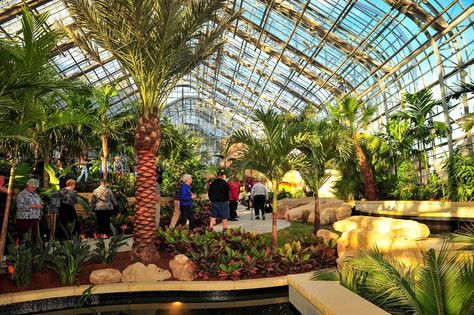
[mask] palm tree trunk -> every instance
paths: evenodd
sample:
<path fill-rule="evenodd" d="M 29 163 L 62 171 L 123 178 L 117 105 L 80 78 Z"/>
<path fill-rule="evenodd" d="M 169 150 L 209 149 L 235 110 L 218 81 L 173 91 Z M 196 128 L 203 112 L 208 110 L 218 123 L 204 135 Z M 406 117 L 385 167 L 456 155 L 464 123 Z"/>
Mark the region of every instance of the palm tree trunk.
<path fill-rule="evenodd" d="M 158 254 L 154 246 L 155 234 L 155 214 L 156 192 L 156 163 L 155 165 L 156 153 L 161 142 L 160 125 L 159 118 L 154 115 L 150 115 L 149 117 L 141 116 L 138 121 L 137 128 L 135 135 L 135 145 L 138 155 L 138 165 L 137 169 L 138 173 L 136 185 L 136 191 L 135 195 L 136 199 L 135 214 L 133 218 L 134 226 L 134 242 L 131 254 L 133 260 L 137 260 L 147 264 L 151 262 Z"/>
<path fill-rule="evenodd" d="M 377 200 L 378 198 L 377 191 L 374 178 L 366 157 L 364 153 L 360 144 L 357 141 L 355 147 L 356 152 L 356 156 L 363 175 L 364 181 L 365 191 L 365 195 L 368 200 Z"/>
<path fill-rule="evenodd" d="M 315 185 L 314 190 L 314 197 L 315 203 L 314 216 L 313 231 L 315 235 L 319 229 L 320 229 L 321 225 L 320 208 L 319 199 L 319 192 L 318 177 L 316 177 Z"/>
<path fill-rule="evenodd" d="M 274 179 L 272 179 L 272 186 L 273 192 L 272 205 L 273 209 L 272 218 L 272 240 L 271 242 L 273 247 L 277 247 L 278 246 L 277 233 L 277 206 L 278 186 L 278 181 Z"/>
<path fill-rule="evenodd" d="M 1 229 L 0 240 L 0 262 L 4 254 L 6 240 L 7 234 L 9 216 L 9 212 L 11 203 L 13 187 L 15 174 L 16 157 L 17 153 L 17 148 L 15 148 L 13 157 L 11 161 L 10 170 L 10 176 L 8 186 L 7 194 L 7 198 L 4 211 L 4 215 Z"/>
<path fill-rule="evenodd" d="M 43 155 L 43 166 L 44 164 L 43 173 L 43 188 L 47 189 L 48 187 L 49 189 L 49 176 L 47 171 L 46 170 L 46 165 L 48 165 L 50 161 L 49 152 L 44 152 Z"/>
<path fill-rule="evenodd" d="M 107 164 L 109 153 L 108 144 L 108 140 L 107 136 L 103 135 L 101 136 L 102 150 L 102 154 L 101 161 L 102 165 L 103 179 L 107 179 L 108 172 L 107 168 Z"/>

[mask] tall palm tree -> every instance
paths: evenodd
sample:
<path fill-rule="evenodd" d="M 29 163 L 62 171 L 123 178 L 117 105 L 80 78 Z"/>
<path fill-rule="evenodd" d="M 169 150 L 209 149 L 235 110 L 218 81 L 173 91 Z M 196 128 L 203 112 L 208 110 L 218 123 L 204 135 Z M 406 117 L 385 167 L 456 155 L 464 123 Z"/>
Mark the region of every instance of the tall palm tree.
<path fill-rule="evenodd" d="M 4 106 L 0 110 L 3 121 L 8 121 L 10 125 L 15 127 L 6 129 L 2 127 L 3 134 L 2 145 L 7 148 L 10 159 L 10 175 L 4 216 L 0 238 L 0 257 L 3 257 L 11 199 L 20 142 L 10 140 L 34 140 L 34 125 L 40 116 L 41 108 L 37 99 L 52 91 L 63 89 L 69 84 L 57 75 L 50 61 L 51 53 L 62 36 L 59 32 L 44 27 L 49 16 L 46 12 L 35 16 L 23 8 L 22 19 L 21 40 L 5 39 L 0 39 L 0 98 Z M 19 132 L 15 137 L 11 132 L 12 130 Z"/>
<path fill-rule="evenodd" d="M 263 174 L 271 181 L 273 193 L 272 238 L 272 245 L 277 247 L 277 199 L 279 184 L 288 171 L 299 168 L 304 164 L 306 157 L 294 151 L 301 147 L 307 148 L 308 137 L 305 126 L 286 119 L 283 115 L 278 113 L 270 108 L 269 110 L 258 109 L 254 110 L 252 119 L 255 126 L 261 127 L 261 132 L 257 132 L 246 130 L 238 130 L 232 135 L 229 140 L 231 144 L 244 144 L 239 149 L 239 154 L 233 161 L 232 166 L 238 171 L 249 169 L 256 170 Z"/>
<path fill-rule="evenodd" d="M 402 103 L 403 111 L 398 112 L 396 117 L 409 120 L 411 123 L 411 133 L 414 139 L 416 139 L 421 146 L 419 149 L 419 157 L 420 165 L 422 162 L 427 174 L 428 176 L 429 167 L 428 163 L 426 145 L 431 143 L 436 138 L 441 137 L 446 135 L 448 131 L 448 127 L 444 122 L 434 121 L 430 117 L 435 114 L 433 111 L 436 106 L 441 105 L 441 101 L 433 99 L 431 90 L 427 89 L 422 90 L 414 93 L 405 93 L 402 97 Z M 422 171 L 420 166 L 420 177 Z M 425 177 L 429 180 L 429 176 Z"/>
<path fill-rule="evenodd" d="M 160 124 L 160 113 L 169 94 L 179 80 L 220 48 L 224 42 L 222 35 L 231 22 L 236 18 L 237 14 L 220 19 L 218 24 L 214 22 L 219 11 L 227 5 L 227 1 L 222 0 L 65 0 L 71 15 L 80 27 L 79 33 L 74 26 L 68 27 L 68 34 L 86 51 L 100 60 L 97 45 L 111 53 L 134 79 L 140 98 L 138 109 L 139 115 L 135 137 L 135 145 L 138 155 L 138 175 L 136 187 L 136 212 L 134 216 L 134 243 L 131 256 L 145 262 L 157 254 L 153 246 L 155 230 L 154 205 L 156 198 L 155 182 L 156 178 L 155 157 L 161 141 Z"/>
<path fill-rule="evenodd" d="M 124 128 L 132 122 L 136 122 L 135 108 L 123 108 L 123 111 L 119 112 L 111 110 L 110 102 L 111 98 L 117 95 L 117 93 L 114 87 L 110 85 L 106 85 L 95 89 L 93 93 L 96 101 L 96 106 L 92 112 L 91 121 L 92 134 L 100 139 L 101 147 L 101 159 L 103 175 L 103 178 L 107 179 L 107 163 L 109 155 L 109 142 L 111 139 L 116 140 L 120 139 L 124 134 Z"/>
<path fill-rule="evenodd" d="M 297 122 L 307 126 L 309 135 L 309 147 L 300 149 L 306 156 L 307 165 L 302 168 L 298 169 L 306 184 L 314 193 L 315 204 L 314 215 L 314 233 L 316 233 L 321 225 L 319 195 L 319 188 L 328 179 L 325 175 L 326 166 L 329 161 L 334 160 L 345 161 L 349 159 L 352 153 L 350 139 L 349 129 L 335 124 L 327 119 L 316 120 L 316 114 L 309 105 L 297 118 Z"/>
<path fill-rule="evenodd" d="M 345 97 L 345 98 L 338 100 L 334 105 L 328 104 L 328 112 L 331 119 L 342 127 L 349 128 L 350 139 L 352 139 L 355 155 L 363 176 L 365 189 L 365 195 L 368 200 L 376 200 L 378 196 L 373 173 L 361 144 L 368 124 L 374 112 L 374 106 L 367 105 L 353 97 Z"/>

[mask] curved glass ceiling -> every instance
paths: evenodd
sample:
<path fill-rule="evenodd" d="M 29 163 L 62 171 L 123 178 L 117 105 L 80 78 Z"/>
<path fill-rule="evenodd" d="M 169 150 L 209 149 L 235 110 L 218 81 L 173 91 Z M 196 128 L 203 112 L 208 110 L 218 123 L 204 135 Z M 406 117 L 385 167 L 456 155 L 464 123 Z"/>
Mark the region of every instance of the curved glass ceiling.
<path fill-rule="evenodd" d="M 272 106 L 282 111 L 298 112 L 309 103 L 323 110 L 326 102 L 350 93 L 378 106 L 378 116 L 372 128 L 385 121 L 385 117 L 398 108 L 401 92 L 414 92 L 426 87 L 432 88 L 435 97 L 440 98 L 459 82 L 472 80 L 473 46 L 474 35 L 473 26 L 474 0 L 443 1 L 431 0 L 340 1 L 331 0 L 229 0 L 227 10 L 242 11 L 242 15 L 227 33 L 227 42 L 221 51 L 197 68 L 179 84 L 171 94 L 163 114 L 177 124 L 185 124 L 207 136 L 209 147 L 218 147 L 220 139 L 235 129 L 245 126 L 252 128 L 247 121 L 252 108 Z M 137 92 L 133 80 L 105 50 L 100 53 L 104 64 L 99 65 L 68 41 L 64 41 L 58 48 L 53 60 L 59 71 L 66 77 L 77 77 L 94 85 L 115 84 L 120 94 L 114 99 L 114 107 L 119 111 L 125 103 L 135 100 Z M 2 1 L 0 5 L 0 37 L 16 37 L 21 26 L 19 17 L 22 2 L 35 12 L 50 11 L 49 21 L 52 26 L 58 21 L 67 24 L 74 23 L 61 0 Z M 474 111 L 473 99 L 464 99 L 448 104 L 450 117 L 453 122 L 453 138 L 458 137 L 460 132 L 455 122 L 463 113 Z M 435 120 L 444 120 L 441 106 Z M 440 89 L 440 82 L 447 87 L 445 92 Z"/>

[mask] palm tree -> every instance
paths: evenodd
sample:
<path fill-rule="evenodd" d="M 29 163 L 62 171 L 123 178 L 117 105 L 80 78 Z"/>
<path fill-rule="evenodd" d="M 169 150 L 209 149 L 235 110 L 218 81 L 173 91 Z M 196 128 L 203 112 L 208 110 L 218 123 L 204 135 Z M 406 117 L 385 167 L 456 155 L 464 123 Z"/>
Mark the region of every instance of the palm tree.
<path fill-rule="evenodd" d="M 109 155 L 109 141 L 112 139 L 117 140 L 123 137 L 126 126 L 133 122 L 136 122 L 135 108 L 128 109 L 124 107 L 122 112 L 112 111 L 110 105 L 111 98 L 117 95 L 115 88 L 109 85 L 105 85 L 105 86 L 95 89 L 93 93 L 96 101 L 96 106 L 92 112 L 91 120 L 92 135 L 100 138 L 101 148 L 101 159 L 103 175 L 103 178 L 107 179 L 107 163 Z"/>
<path fill-rule="evenodd" d="M 405 93 L 402 98 L 402 103 L 403 111 L 398 112 L 396 117 L 409 120 L 411 123 L 411 133 L 414 139 L 415 139 L 421 144 L 421 148 L 419 156 L 420 165 L 421 166 L 422 161 L 427 175 L 427 180 L 429 180 L 429 167 L 428 163 L 426 145 L 432 142 L 436 138 L 444 136 L 448 133 L 448 128 L 446 124 L 442 122 L 432 120 L 431 117 L 434 113 L 433 110 L 435 106 L 441 105 L 440 100 L 434 100 L 430 89 L 424 89 L 414 93 Z M 422 178 L 421 168 L 420 166 L 420 178 Z"/>
<path fill-rule="evenodd" d="M 368 200 L 376 200 L 378 196 L 373 173 L 361 144 L 364 136 L 364 132 L 374 112 L 375 108 L 365 104 L 353 97 L 346 97 L 339 100 L 333 105 L 328 104 L 328 112 L 332 120 L 343 128 L 348 128 L 350 136 L 352 140 L 356 158 L 363 176 L 365 189 L 365 195 Z"/>
<path fill-rule="evenodd" d="M 22 19 L 22 38 L 20 42 L 8 39 L 0 39 L 0 97 L 2 101 L 1 116 L 3 121 L 8 121 L 12 128 L 1 126 L 3 135 L 0 139 L 2 147 L 7 148 L 10 159 L 10 175 L 4 216 L 0 238 L 0 257 L 3 257 L 12 192 L 19 149 L 20 141 L 34 140 L 34 127 L 42 110 L 37 99 L 52 91 L 63 89 L 69 85 L 58 76 L 50 62 L 51 53 L 61 38 L 61 33 L 49 30 L 45 25 L 50 14 L 44 13 L 34 16 L 27 10 L 23 8 Z"/>
<path fill-rule="evenodd" d="M 340 128 L 341 126 L 335 124 L 327 119 L 316 120 L 316 114 L 311 114 L 310 104 L 301 114 L 296 121 L 307 126 L 309 134 L 309 149 L 301 148 L 301 151 L 306 155 L 307 161 L 307 165 L 299 170 L 300 173 L 306 184 L 314 193 L 315 204 L 314 215 L 314 233 L 316 233 L 321 226 L 319 200 L 319 189 L 323 183 L 327 180 L 325 173 L 327 163 L 332 160 L 347 161 L 350 157 L 352 152 L 351 148 L 349 128 Z"/>
<path fill-rule="evenodd" d="M 156 195 L 155 183 L 156 179 L 155 157 L 161 141 L 160 126 L 160 113 L 170 92 L 181 78 L 219 49 L 224 43 L 222 36 L 227 27 L 236 18 L 237 14 L 220 19 L 218 24 L 214 22 L 218 12 L 228 4 L 226 0 L 65 0 L 70 13 L 80 27 L 79 31 L 73 26 L 68 27 L 68 34 L 87 52 L 100 61 L 97 46 L 102 47 L 111 53 L 131 76 L 136 84 L 140 99 L 138 107 L 139 116 L 135 136 L 135 145 L 138 155 L 138 175 L 136 187 L 136 212 L 134 218 L 134 243 L 131 256 L 147 263 L 157 252 L 152 245 L 155 233 L 154 206 Z"/>
<path fill-rule="evenodd" d="M 287 172 L 293 169 L 298 169 L 304 164 L 306 157 L 295 151 L 299 148 L 307 148 L 308 137 L 305 126 L 286 119 L 283 115 L 278 113 L 270 108 L 269 110 L 257 109 L 253 111 L 253 125 L 261 127 L 261 132 L 245 130 L 237 130 L 230 138 L 229 142 L 234 145 L 243 144 L 240 148 L 238 156 L 234 159 L 232 165 L 238 172 L 247 169 L 252 169 L 258 171 L 266 176 L 272 183 L 273 196 L 272 235 L 272 245 L 277 247 L 277 199 L 279 183 Z"/>

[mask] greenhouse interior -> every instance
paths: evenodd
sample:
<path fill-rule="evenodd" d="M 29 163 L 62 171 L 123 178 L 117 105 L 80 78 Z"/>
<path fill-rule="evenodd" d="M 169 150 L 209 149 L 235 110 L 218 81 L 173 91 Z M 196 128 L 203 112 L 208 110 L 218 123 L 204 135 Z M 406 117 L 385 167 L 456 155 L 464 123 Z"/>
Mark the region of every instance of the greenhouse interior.
<path fill-rule="evenodd" d="M 474 315 L 474 0 L 1 0 L 0 13 L 0 314 L 424 314 Z"/>

